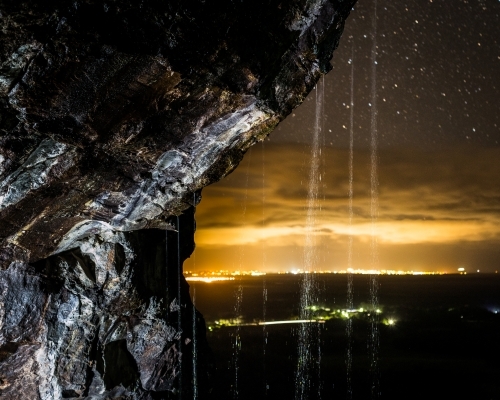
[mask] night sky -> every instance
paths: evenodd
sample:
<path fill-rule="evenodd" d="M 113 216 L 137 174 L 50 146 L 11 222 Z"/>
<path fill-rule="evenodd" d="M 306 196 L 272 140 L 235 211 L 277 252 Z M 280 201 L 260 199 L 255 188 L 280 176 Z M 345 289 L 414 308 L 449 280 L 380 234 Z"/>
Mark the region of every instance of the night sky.
<path fill-rule="evenodd" d="M 500 77 L 500 1 L 454 1 L 438 0 L 393 2 L 377 0 L 377 62 L 376 66 L 379 154 L 379 215 L 377 226 L 381 269 L 454 272 L 461 267 L 470 272 L 494 272 L 500 268 L 500 117 L 498 112 Z M 184 270 L 251 270 L 282 271 L 302 268 L 311 138 L 314 126 L 315 96 L 314 90 L 304 103 L 276 128 L 267 141 L 252 148 L 235 172 L 222 181 L 204 189 L 202 202 L 197 209 L 197 248 Z M 351 78 L 354 85 L 354 216 L 352 231 L 354 238 L 354 268 L 369 269 L 370 217 L 370 129 L 373 29 L 374 0 L 360 0 L 348 19 L 342 39 L 332 61 L 333 69 L 325 76 L 325 102 L 320 197 L 321 209 L 317 210 L 317 234 L 318 270 L 343 270 L 347 268 L 348 214 L 348 172 Z"/>

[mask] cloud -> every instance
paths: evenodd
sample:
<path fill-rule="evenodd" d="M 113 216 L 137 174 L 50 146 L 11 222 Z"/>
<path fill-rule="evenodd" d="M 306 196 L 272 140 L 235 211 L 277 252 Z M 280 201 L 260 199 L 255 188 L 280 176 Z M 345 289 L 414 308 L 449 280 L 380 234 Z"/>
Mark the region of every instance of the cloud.
<path fill-rule="evenodd" d="M 396 253 L 395 247 L 419 244 L 424 247 L 477 242 L 494 243 L 500 236 L 500 167 L 500 149 L 454 148 L 446 151 L 382 150 L 379 156 L 379 213 L 375 229 L 379 244 Z M 303 145 L 265 143 L 252 149 L 235 172 L 220 182 L 204 189 L 202 201 L 196 212 L 197 226 L 196 242 L 198 250 L 241 248 L 248 249 L 265 245 L 268 252 L 293 247 L 303 250 L 306 233 L 306 203 L 308 190 L 309 148 Z M 321 179 L 316 206 L 314 234 L 318 237 L 316 244 L 319 252 L 327 252 L 320 246 L 343 247 L 350 233 L 360 244 L 369 241 L 372 230 L 370 211 L 370 160 L 368 151 L 357 151 L 354 155 L 354 208 L 353 225 L 349 226 L 348 209 L 348 153 L 345 149 L 323 148 L 320 170 Z"/>

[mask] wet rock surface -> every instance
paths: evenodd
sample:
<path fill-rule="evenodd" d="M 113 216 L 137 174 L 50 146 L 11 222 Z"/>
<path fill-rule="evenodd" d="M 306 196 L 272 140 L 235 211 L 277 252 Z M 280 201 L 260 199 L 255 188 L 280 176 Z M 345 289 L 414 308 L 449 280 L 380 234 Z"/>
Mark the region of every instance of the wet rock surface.
<path fill-rule="evenodd" d="M 194 215 L 191 208 L 179 220 L 179 227 L 186 233 L 171 232 L 155 229 L 123 233 L 111 231 L 88 237 L 75 248 L 52 256 L 33 264 L 13 263 L 0 273 L 1 310 L 0 393 L 2 398 L 17 400 L 22 392 L 24 398 L 36 399 L 79 398 L 96 399 L 119 398 L 176 398 L 173 389 L 192 399 L 193 345 L 197 345 L 197 389 L 204 394 L 199 398 L 208 398 L 211 390 L 210 383 L 213 372 L 211 353 L 207 345 L 203 318 L 193 307 L 189 297 L 189 290 L 183 276 L 177 274 L 178 269 L 167 269 L 167 265 L 181 264 L 193 249 Z M 186 377 L 185 382 L 179 386 L 179 373 Z M 147 397 L 154 392 L 158 397 Z"/>
<path fill-rule="evenodd" d="M 307 95 L 319 78 L 331 68 L 329 62 L 338 43 L 345 19 L 356 0 L 232 1 L 203 1 L 61 0 L 27 1 L 0 0 L 0 247 L 0 394 L 2 398 L 58 399 L 63 398 L 170 398 L 193 390 L 191 359 L 193 312 L 198 325 L 200 399 L 210 394 L 211 363 L 201 316 L 192 309 L 188 287 L 182 277 L 182 262 L 193 250 L 194 207 L 200 200 L 199 190 L 233 171 L 249 146 L 262 139 Z"/>
<path fill-rule="evenodd" d="M 99 221 L 121 231 L 149 228 L 166 228 L 165 219 L 192 205 L 192 193 L 219 179 L 234 169 L 249 146 L 267 135 L 312 89 L 320 75 L 330 69 L 329 61 L 340 37 L 344 20 L 355 1 L 298 0 L 282 4 L 278 1 L 243 2 L 221 1 L 216 4 L 203 1 L 144 2 L 119 0 L 106 3 L 90 1 L 4 1 L 0 2 L 2 36 L 0 43 L 0 105 L 2 113 L 0 147 L 0 240 L 4 247 L 30 261 L 44 258 L 56 251 L 60 242 L 78 225 L 86 221 Z"/>

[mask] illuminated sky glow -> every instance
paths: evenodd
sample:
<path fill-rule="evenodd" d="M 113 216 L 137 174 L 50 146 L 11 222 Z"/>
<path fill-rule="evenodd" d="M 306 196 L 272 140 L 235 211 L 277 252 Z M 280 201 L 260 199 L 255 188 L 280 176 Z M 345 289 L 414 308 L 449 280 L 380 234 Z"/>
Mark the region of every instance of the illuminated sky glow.
<path fill-rule="evenodd" d="M 380 256 L 380 268 L 428 271 L 455 272 L 460 266 L 469 271 L 494 271 L 500 269 L 500 115 L 498 111 L 500 54 L 498 50 L 500 3 L 472 7 L 462 0 L 460 8 L 442 0 L 435 0 L 428 4 L 424 2 L 400 3 L 379 2 L 378 63 L 377 69 L 380 149 L 379 156 L 379 217 L 377 227 Z M 196 253 L 185 265 L 185 270 L 248 270 L 281 271 L 301 268 L 306 229 L 306 204 L 311 140 L 314 123 L 314 90 L 305 102 L 271 134 L 271 140 L 253 147 L 235 172 L 222 181 L 204 189 L 202 202 L 197 209 Z M 348 220 L 348 160 L 351 40 L 354 40 L 354 132 L 353 269 L 369 269 L 370 214 L 369 117 L 370 4 L 360 2 L 347 21 L 345 33 L 332 62 L 334 68 L 325 78 L 325 136 L 321 167 L 321 184 L 316 228 L 319 269 L 339 270 L 347 268 Z"/>
<path fill-rule="evenodd" d="M 442 167 L 442 154 L 413 151 L 403 152 L 393 155 L 391 150 L 382 151 L 380 169 L 380 215 L 377 229 L 381 251 L 381 267 L 386 268 L 454 271 L 464 263 L 472 265 L 476 256 L 481 268 L 493 270 L 499 254 L 497 249 L 500 238 L 500 174 L 488 174 L 486 167 L 500 172 L 500 149 L 469 149 L 449 151 L 446 168 Z M 198 228 L 195 239 L 197 248 L 195 268 L 206 270 L 215 269 L 241 270 L 260 269 L 264 256 L 267 260 L 264 270 L 273 271 L 300 268 L 302 247 L 305 240 L 305 175 L 304 167 L 309 155 L 303 146 L 265 143 L 265 203 L 262 207 L 262 163 L 253 167 L 247 163 L 261 161 L 262 144 L 252 149 L 238 169 L 224 180 L 205 189 L 203 193 L 204 197 L 196 213 Z M 330 165 L 322 178 L 324 199 L 320 201 L 316 231 L 322 269 L 345 269 L 347 260 L 348 211 L 347 174 L 347 150 L 328 147 L 323 152 Z M 354 223 L 352 231 L 354 237 L 354 268 L 364 268 L 367 261 L 370 236 L 368 154 L 358 152 L 355 178 Z M 185 268 L 192 269 L 192 259 Z M 280 158 L 283 153 L 287 154 L 287 159 Z"/>

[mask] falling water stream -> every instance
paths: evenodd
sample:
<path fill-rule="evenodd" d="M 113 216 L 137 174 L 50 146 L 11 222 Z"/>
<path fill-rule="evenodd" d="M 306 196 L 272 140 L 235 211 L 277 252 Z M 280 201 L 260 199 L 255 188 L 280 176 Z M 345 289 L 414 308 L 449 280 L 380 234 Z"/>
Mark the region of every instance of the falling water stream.
<path fill-rule="evenodd" d="M 239 399 L 239 388 L 238 384 L 239 374 L 239 359 L 241 348 L 241 322 L 240 324 L 241 309 L 243 298 L 243 287 L 240 283 L 235 293 L 235 308 L 234 306 L 235 317 L 237 320 L 236 329 L 234 334 L 233 351 L 234 379 L 233 393 L 233 399 Z"/>
<path fill-rule="evenodd" d="M 370 206 L 371 222 L 371 241 L 370 245 L 371 263 L 371 270 L 377 271 L 379 266 L 378 245 L 376 226 L 378 217 L 378 143 L 377 120 L 377 57 L 377 0 L 374 0 L 374 10 L 372 16 L 372 30 L 371 69 L 371 124 L 370 126 L 371 138 L 370 146 L 371 150 L 371 172 L 370 176 L 371 196 Z M 370 277 L 369 287 L 370 295 L 371 317 L 370 358 L 371 388 L 371 399 L 378 399 L 380 396 L 379 371 L 379 343 L 380 345 L 378 323 L 379 317 L 376 311 L 378 308 L 378 281 L 377 276 L 374 272 Z"/>
<path fill-rule="evenodd" d="M 312 141 L 306 204 L 305 240 L 303 258 L 303 274 L 300 289 L 299 320 L 308 322 L 300 323 L 297 332 L 297 362 L 295 374 L 295 400 L 321 399 L 322 325 L 314 322 L 313 307 L 318 301 L 319 295 L 318 283 L 314 273 L 317 269 L 318 262 L 316 228 L 316 223 L 320 207 L 319 194 L 322 177 L 321 170 L 321 148 L 324 143 L 322 124 L 324 117 L 324 96 L 325 84 L 323 75 L 315 88 L 315 120 Z M 378 160 L 377 97 L 377 0 L 374 0 L 374 8 L 372 24 L 371 76 L 370 119 L 370 204 L 371 226 L 370 253 L 371 271 L 377 271 L 379 264 L 377 235 L 378 205 Z M 354 309 L 353 282 L 353 203 L 354 189 L 353 185 L 354 161 L 354 40 L 351 36 L 350 78 L 350 118 L 348 171 L 349 175 L 348 198 L 348 216 L 349 232 L 347 254 L 347 297 L 346 308 L 350 310 Z M 379 317 L 376 311 L 379 307 L 377 274 L 373 272 L 369 278 L 370 324 L 370 336 L 368 342 L 371 383 L 371 399 L 380 399 L 379 358 Z M 241 342 L 241 320 L 243 296 L 243 287 L 240 282 L 235 291 L 234 317 L 236 324 L 232 336 L 232 357 L 230 367 L 234 372 L 234 380 L 231 386 L 231 397 L 235 400 L 239 399 L 239 390 Z M 352 372 L 353 368 L 353 318 L 347 318 L 346 323 L 347 349 L 346 356 L 347 400 L 352 400 L 353 396 Z M 193 376 L 193 399 L 198 400 L 197 361 L 197 349 L 196 288 L 193 286 L 193 313 L 192 322 L 193 352 L 192 356 Z M 263 356 L 262 371 L 263 399 L 268 396 L 269 385 L 266 373 L 266 357 L 268 341 L 268 332 L 264 323 L 262 329 L 262 348 Z M 178 285 L 177 289 L 178 313 L 178 329 L 181 330 L 181 294 L 180 231 L 179 218 L 177 218 Z M 265 228 L 265 150 L 263 145 L 262 154 L 262 229 Z M 262 322 L 266 321 L 268 294 L 268 288 L 263 278 L 262 291 Z M 246 183 L 242 214 L 245 219 L 248 192 L 249 166 L 248 162 L 246 174 Z M 262 271 L 265 271 L 265 241 L 262 239 Z M 239 252 L 239 270 L 243 270 L 244 249 Z M 182 369 L 179 369 L 179 382 L 182 382 Z M 182 398 L 181 386 L 179 386 L 178 399 Z"/>
<path fill-rule="evenodd" d="M 193 284 L 192 307 L 192 365 L 193 389 L 193 400 L 198 400 L 198 379 L 197 360 L 198 356 L 197 329 L 196 299 L 196 286 Z M 193 251 L 193 270 L 196 270 L 196 253 L 197 252 Z M 193 205 L 196 206 L 196 195 L 197 194 L 193 193 Z"/>
<path fill-rule="evenodd" d="M 321 333 L 323 325 L 319 323 L 316 323 L 317 331 L 317 357 L 316 361 L 317 367 L 317 400 L 321 400 L 322 396 L 321 395 L 323 387 L 323 385 L 321 377 L 321 370 L 322 352 L 322 348 L 321 343 L 322 337 Z"/>
<path fill-rule="evenodd" d="M 268 337 L 268 333 L 266 329 L 266 325 L 262 325 L 263 341 L 263 389 L 264 397 L 267 397 L 268 386 L 266 374 L 266 352 Z M 267 295 L 267 288 L 265 278 L 263 281 L 263 322 L 266 322 L 266 317 Z"/>
<path fill-rule="evenodd" d="M 306 206 L 306 232 L 304 250 L 304 272 L 301 284 L 300 294 L 299 319 L 308 321 L 312 319 L 312 307 L 317 301 L 317 287 L 313 273 L 317 263 L 316 242 L 315 230 L 316 226 L 316 217 L 318 206 L 318 196 L 320 177 L 319 171 L 320 163 L 320 144 L 321 124 L 323 117 L 324 76 L 316 87 L 316 105 L 315 122 L 311 152 L 311 158 L 308 187 L 308 194 Z M 317 362 L 319 358 L 313 348 L 313 325 L 309 323 L 301 323 L 298 330 L 298 357 L 295 381 L 295 400 L 308 400 L 312 392 L 312 384 L 314 369 L 319 370 Z"/>
<path fill-rule="evenodd" d="M 354 150 L 354 42 L 351 36 L 351 57 L 350 61 L 351 69 L 350 96 L 350 124 L 349 147 L 349 159 L 348 164 L 349 176 L 349 180 L 348 197 L 349 195 L 348 210 L 349 215 L 348 218 L 349 227 L 348 250 L 347 286 L 347 309 L 354 309 L 353 292 L 353 237 L 352 233 L 353 213 L 353 172 Z M 353 392 L 352 385 L 352 367 L 353 323 L 352 318 L 348 318 L 346 323 L 347 345 L 346 357 L 347 383 L 347 400 L 352 399 Z"/>
<path fill-rule="evenodd" d="M 266 329 L 266 325 L 262 325 L 263 345 L 263 391 L 264 397 L 267 397 L 268 386 L 266 372 L 266 354 L 268 337 L 268 333 Z M 261 142 L 263 148 L 261 153 L 262 157 L 262 229 L 266 228 L 265 227 L 265 204 L 266 200 L 265 183 L 265 141 Z M 263 321 L 264 323 L 266 320 L 267 302 L 267 290 L 266 281 L 267 280 L 263 279 L 263 307 L 262 311 Z M 261 241 L 262 251 L 262 262 L 261 271 L 265 271 L 266 258 L 265 245 L 265 241 L 263 240 Z"/>
<path fill-rule="evenodd" d="M 180 221 L 178 215 L 176 219 L 177 227 L 177 299 L 178 303 L 177 316 L 177 331 L 180 332 L 182 331 L 182 315 L 181 292 L 182 263 L 181 261 L 180 246 Z M 182 400 L 182 363 L 180 363 L 179 368 L 178 379 L 179 383 L 178 400 Z M 178 334 L 178 350 L 181 351 L 182 335 Z"/>
<path fill-rule="evenodd" d="M 193 369 L 192 373 L 193 377 L 193 400 L 198 400 L 198 390 L 197 367 L 197 359 L 198 355 L 197 350 L 198 352 L 197 345 L 197 328 L 196 305 L 196 289 L 194 286 L 193 290 L 193 294 L 192 301 L 193 305 L 192 314 L 192 336 L 193 340 L 192 347 L 192 363 Z"/>
<path fill-rule="evenodd" d="M 243 296 L 243 287 L 240 282 L 235 292 L 235 297 L 234 316 L 236 323 L 236 329 L 233 335 L 234 339 L 232 345 L 232 366 L 234 369 L 234 382 L 232 388 L 232 397 L 236 400 L 239 398 L 239 381 L 238 383 L 240 364 L 239 366 L 241 347 L 242 346 L 241 339 L 241 320 Z M 247 201 L 248 195 L 248 185 L 250 164 L 248 162 L 246 172 L 245 190 L 244 199 L 242 207 L 242 220 L 246 218 Z M 239 257 L 238 262 L 240 272 L 243 268 L 244 252 L 242 248 L 239 253 Z M 249 153 L 253 150 L 250 148 Z"/>

